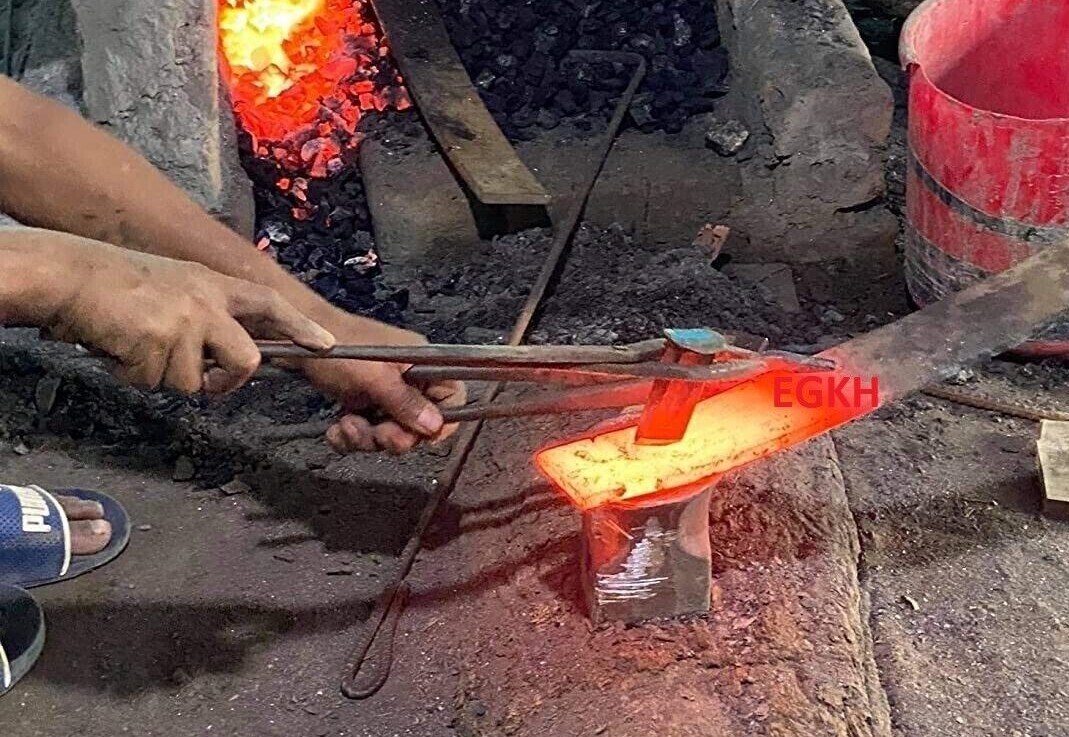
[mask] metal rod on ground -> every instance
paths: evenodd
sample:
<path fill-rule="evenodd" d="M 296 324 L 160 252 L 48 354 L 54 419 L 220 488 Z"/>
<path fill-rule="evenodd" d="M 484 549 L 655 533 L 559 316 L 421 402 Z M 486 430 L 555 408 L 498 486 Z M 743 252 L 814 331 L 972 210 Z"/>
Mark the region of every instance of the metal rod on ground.
<path fill-rule="evenodd" d="M 443 502 L 449 497 L 482 427 L 480 421 L 462 428 L 456 440 L 453 458 L 438 480 L 436 488 L 423 511 L 412 536 L 400 557 L 396 583 L 386 588 L 376 603 L 348 664 L 341 686 L 342 693 L 350 698 L 361 699 L 370 697 L 385 684 L 391 667 L 394 629 L 403 609 L 402 603 L 396 603 L 397 597 L 408 595 L 405 580 L 422 545 L 422 539 Z M 636 64 L 631 80 L 621 97 L 595 157 L 595 164 L 563 222 L 555 231 L 553 242 L 542 269 L 515 323 L 508 344 L 515 346 L 522 343 L 579 222 L 593 188 L 600 175 L 634 95 L 646 72 L 645 59 L 637 54 L 626 52 L 592 52 L 571 52 L 585 58 Z M 485 396 L 485 402 L 493 401 L 502 386 L 499 382 L 489 386 Z M 378 651 L 372 653 L 378 639 Z"/>
<path fill-rule="evenodd" d="M 922 393 L 932 397 L 982 410 L 1020 418 L 1036 422 L 1048 421 L 1069 422 L 1069 412 L 1055 409 L 1042 409 L 1026 406 L 1010 401 L 995 399 L 978 395 L 951 387 L 939 386 L 931 386 L 924 389 Z"/>

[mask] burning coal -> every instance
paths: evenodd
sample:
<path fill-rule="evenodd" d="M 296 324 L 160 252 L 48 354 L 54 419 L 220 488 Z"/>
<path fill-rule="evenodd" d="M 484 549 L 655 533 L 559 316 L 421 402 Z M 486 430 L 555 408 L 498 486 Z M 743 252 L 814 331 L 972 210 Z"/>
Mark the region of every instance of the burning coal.
<path fill-rule="evenodd" d="M 537 467 L 582 510 L 610 502 L 649 501 L 650 495 L 681 496 L 706 486 L 727 472 L 814 437 L 878 408 L 878 385 L 842 374 L 828 374 L 830 380 L 820 387 L 801 388 L 795 373 L 769 372 L 699 403 L 681 442 L 663 446 L 635 444 L 635 425 L 604 432 L 541 450 L 536 456 Z"/>
<path fill-rule="evenodd" d="M 244 129 L 254 138 L 254 151 L 260 156 L 271 156 L 291 168 L 306 170 L 314 177 L 327 177 L 342 151 L 360 143 L 356 128 L 365 112 L 407 108 L 412 106 L 366 5 L 358 0 L 220 0 L 219 20 L 220 42 L 235 113 Z"/>

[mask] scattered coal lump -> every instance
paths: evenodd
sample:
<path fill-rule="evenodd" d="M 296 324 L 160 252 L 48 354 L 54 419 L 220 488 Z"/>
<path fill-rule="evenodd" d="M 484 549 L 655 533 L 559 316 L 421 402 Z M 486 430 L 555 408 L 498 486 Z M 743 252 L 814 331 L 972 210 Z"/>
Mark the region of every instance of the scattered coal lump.
<path fill-rule="evenodd" d="M 823 334 L 819 317 L 807 311 L 789 315 L 774 306 L 762 291 L 743 281 L 733 279 L 716 269 L 704 250 L 691 246 L 667 250 L 632 239 L 619 226 L 602 229 L 583 225 L 578 232 L 558 284 L 540 314 L 529 340 L 533 343 L 623 343 L 658 336 L 662 325 L 693 327 L 693 314 L 701 315 L 709 327 L 742 330 L 768 337 L 774 346 L 810 342 Z M 538 229 L 497 238 L 493 243 L 480 244 L 466 263 L 445 265 L 406 279 L 416 306 L 429 305 L 431 310 L 413 310 L 413 326 L 437 342 L 463 342 L 482 336 L 492 337 L 508 331 L 544 261 L 550 234 Z M 387 274 L 387 280 L 400 278 L 395 274 Z"/>

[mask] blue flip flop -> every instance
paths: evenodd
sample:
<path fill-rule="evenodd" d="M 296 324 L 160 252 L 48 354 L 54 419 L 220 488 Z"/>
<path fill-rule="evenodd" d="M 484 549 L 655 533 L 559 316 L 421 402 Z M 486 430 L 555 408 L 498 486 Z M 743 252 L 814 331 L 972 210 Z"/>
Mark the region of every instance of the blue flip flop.
<path fill-rule="evenodd" d="M 130 537 L 130 522 L 127 513 L 113 498 L 100 492 L 78 489 L 56 490 L 56 496 L 67 496 L 100 503 L 104 511 L 104 518 L 111 524 L 112 536 L 106 547 L 96 554 L 72 556 L 69 525 L 65 513 L 53 494 L 39 487 L 0 485 L 0 584 L 10 584 L 28 588 L 45 585 L 73 578 L 104 565 L 118 556 L 126 546 Z"/>
<path fill-rule="evenodd" d="M 29 671 L 42 651 L 45 640 L 45 624 L 42 610 L 29 593 L 17 587 L 0 584 L 0 696 L 10 690 L 19 679 Z"/>

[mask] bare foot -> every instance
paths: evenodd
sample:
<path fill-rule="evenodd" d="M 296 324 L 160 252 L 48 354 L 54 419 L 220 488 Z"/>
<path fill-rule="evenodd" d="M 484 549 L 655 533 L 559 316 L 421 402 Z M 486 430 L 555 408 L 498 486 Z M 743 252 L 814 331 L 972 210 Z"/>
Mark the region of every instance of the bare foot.
<path fill-rule="evenodd" d="M 74 497 L 59 496 L 58 501 L 65 511 L 69 522 L 73 555 L 89 555 L 102 551 L 109 541 L 112 533 L 111 524 L 104 519 L 103 508 L 99 502 L 82 500 Z"/>

